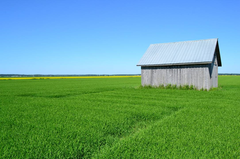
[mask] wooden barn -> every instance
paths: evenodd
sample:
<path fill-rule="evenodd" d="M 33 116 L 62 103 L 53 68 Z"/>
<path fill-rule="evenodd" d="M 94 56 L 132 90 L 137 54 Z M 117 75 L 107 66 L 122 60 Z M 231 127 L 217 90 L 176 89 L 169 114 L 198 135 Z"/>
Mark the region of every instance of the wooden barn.
<path fill-rule="evenodd" d="M 143 56 L 138 63 L 137 66 L 141 66 L 141 82 L 142 86 L 148 85 L 155 86 L 163 85 L 165 86 L 169 84 L 178 86 L 183 85 L 195 86 L 198 89 L 206 89 L 208 90 L 213 87 L 218 87 L 218 67 L 222 66 L 219 47 L 218 39 L 207 39 L 205 40 L 200 40 L 168 43 L 151 44 Z"/>

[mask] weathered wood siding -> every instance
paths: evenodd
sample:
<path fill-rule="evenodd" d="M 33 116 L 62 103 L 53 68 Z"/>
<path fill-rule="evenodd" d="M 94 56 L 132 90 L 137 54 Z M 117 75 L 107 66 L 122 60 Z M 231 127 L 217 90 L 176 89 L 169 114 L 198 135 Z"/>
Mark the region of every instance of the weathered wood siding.
<path fill-rule="evenodd" d="M 212 87 L 217 87 L 218 85 L 218 73 L 217 58 L 215 55 L 212 64 L 204 65 L 200 65 L 178 66 L 167 66 L 145 67 L 141 66 L 141 83 L 143 86 L 147 85 L 158 86 L 163 85 L 165 86 L 169 84 L 174 85 L 180 86 L 181 85 L 187 85 L 191 86 L 192 85 L 196 87 L 198 89 L 205 89 L 209 90 Z"/>
<path fill-rule="evenodd" d="M 212 78 L 212 84 L 213 82 L 212 87 L 218 87 L 218 67 L 217 56 L 215 56 L 215 59 L 213 65 L 213 69 L 212 73 L 213 71 Z"/>

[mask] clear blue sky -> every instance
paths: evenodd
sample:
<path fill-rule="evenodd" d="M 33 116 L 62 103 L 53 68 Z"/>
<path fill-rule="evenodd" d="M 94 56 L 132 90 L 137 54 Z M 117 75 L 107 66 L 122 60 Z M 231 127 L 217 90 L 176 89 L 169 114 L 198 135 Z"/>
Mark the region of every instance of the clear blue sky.
<path fill-rule="evenodd" d="M 0 74 L 10 74 L 14 73 L 19 74 L 140 74 L 140 68 L 136 65 L 151 43 L 161 43 L 215 38 L 219 38 L 219 42 L 220 50 L 223 66 L 219 69 L 219 73 L 240 73 L 240 0 L 201 0 L 197 1 L 191 0 L 172 0 L 166 1 L 156 0 L 120 0 L 116 1 L 112 0 L 35 0 L 0 0 Z"/>

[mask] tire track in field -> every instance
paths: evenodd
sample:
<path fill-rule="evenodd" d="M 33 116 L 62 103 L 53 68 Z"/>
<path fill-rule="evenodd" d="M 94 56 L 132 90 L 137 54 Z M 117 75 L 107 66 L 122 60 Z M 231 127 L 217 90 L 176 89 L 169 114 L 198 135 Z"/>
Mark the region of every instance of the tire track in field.
<path fill-rule="evenodd" d="M 164 116 L 164 117 L 149 124 L 145 127 L 139 128 L 137 129 L 132 133 L 128 135 L 120 137 L 118 141 L 116 142 L 110 147 L 108 145 L 106 146 L 102 146 L 100 150 L 92 155 L 92 158 L 104 158 L 105 154 L 106 154 L 111 151 L 115 149 L 115 147 L 121 146 L 124 142 L 127 142 L 136 137 L 140 134 L 143 133 L 147 133 L 147 131 L 148 131 L 155 126 L 159 126 L 159 123 L 163 122 L 168 119 L 173 117 L 180 113 L 187 108 L 185 107 L 172 112 L 171 114 L 167 115 Z"/>

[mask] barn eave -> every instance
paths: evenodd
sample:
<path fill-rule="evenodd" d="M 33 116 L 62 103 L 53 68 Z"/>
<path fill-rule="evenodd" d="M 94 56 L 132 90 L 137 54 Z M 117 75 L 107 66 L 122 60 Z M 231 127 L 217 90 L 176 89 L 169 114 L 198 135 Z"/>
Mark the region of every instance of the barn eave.
<path fill-rule="evenodd" d="M 138 66 L 144 66 L 142 67 L 147 66 L 180 66 L 187 65 L 185 66 L 192 65 L 200 65 L 209 64 L 213 62 L 211 61 L 205 61 L 203 62 L 194 62 L 180 63 L 173 63 L 159 64 L 149 64 L 135 65 Z"/>
<path fill-rule="evenodd" d="M 217 58 L 218 67 L 222 67 L 222 63 L 221 59 L 219 46 L 218 41 L 217 42 L 216 46 L 215 51 Z"/>

